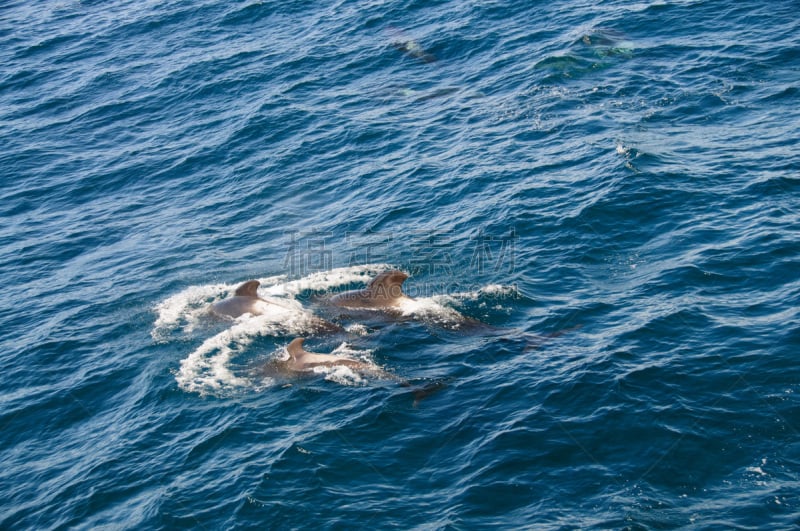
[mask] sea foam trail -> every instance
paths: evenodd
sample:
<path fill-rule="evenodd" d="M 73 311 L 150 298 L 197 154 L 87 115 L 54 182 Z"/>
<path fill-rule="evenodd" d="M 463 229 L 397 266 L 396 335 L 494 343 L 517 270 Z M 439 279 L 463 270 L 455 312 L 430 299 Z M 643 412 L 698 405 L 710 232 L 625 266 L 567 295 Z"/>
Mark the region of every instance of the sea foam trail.
<path fill-rule="evenodd" d="M 252 386 L 249 379 L 235 375 L 229 366 L 231 360 L 238 354 L 245 352 L 250 344 L 258 337 L 303 335 L 314 329 L 315 319 L 312 313 L 305 310 L 279 306 L 268 306 L 269 311 L 262 315 L 254 316 L 246 314 L 236 319 L 232 326 L 207 339 L 186 358 L 182 360 L 176 376 L 176 380 L 180 388 L 187 391 L 202 393 L 228 391 L 238 388 Z"/>

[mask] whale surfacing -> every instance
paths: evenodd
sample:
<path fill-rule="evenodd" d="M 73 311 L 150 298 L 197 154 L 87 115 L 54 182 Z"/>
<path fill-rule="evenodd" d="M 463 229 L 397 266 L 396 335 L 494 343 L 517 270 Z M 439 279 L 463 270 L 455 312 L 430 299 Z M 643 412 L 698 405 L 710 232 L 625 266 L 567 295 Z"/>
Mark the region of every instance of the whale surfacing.
<path fill-rule="evenodd" d="M 385 371 L 376 365 L 344 357 L 308 352 L 303 347 L 304 338 L 296 338 L 287 345 L 286 350 L 289 355 L 289 360 L 280 364 L 284 369 L 296 373 L 305 373 L 312 372 L 314 368 L 319 367 L 331 368 L 344 366 L 363 375 L 368 375 L 387 380 L 395 380 L 401 387 L 409 389 L 414 399 L 412 406 L 416 408 L 423 399 L 447 387 L 446 383 L 442 381 L 431 382 L 422 386 L 417 386 L 406 380 Z"/>
<path fill-rule="evenodd" d="M 260 282 L 256 280 L 250 280 L 240 285 L 234 292 L 234 296 L 215 303 L 211 305 L 211 311 L 217 315 L 226 316 L 235 319 L 246 313 L 254 315 L 262 315 L 265 310 L 264 305 L 269 304 L 269 302 L 259 297 L 257 292 Z"/>
<path fill-rule="evenodd" d="M 394 270 L 379 274 L 363 289 L 344 292 L 334 296 L 330 300 L 331 304 L 342 307 L 351 308 L 386 309 L 396 308 L 404 302 L 413 300 L 402 291 L 402 284 L 409 276 L 400 270 Z"/>
<path fill-rule="evenodd" d="M 361 373 L 382 375 L 386 373 L 374 365 L 349 358 L 336 356 L 329 354 L 319 354 L 306 351 L 303 347 L 304 338 L 296 338 L 285 348 L 289 356 L 287 366 L 289 370 L 298 372 L 309 371 L 317 367 L 331 367 L 344 366 Z"/>
<path fill-rule="evenodd" d="M 284 315 L 288 312 L 299 312 L 303 311 L 283 304 L 277 300 L 267 300 L 258 296 L 259 280 L 250 280 L 240 285 L 235 291 L 233 296 L 210 305 L 210 311 L 218 316 L 236 319 L 245 314 L 249 314 L 255 316 L 268 314 L 271 306 L 273 311 L 280 308 Z M 340 326 L 315 316 L 308 316 L 307 320 L 311 328 L 318 332 L 337 333 L 342 331 Z"/>

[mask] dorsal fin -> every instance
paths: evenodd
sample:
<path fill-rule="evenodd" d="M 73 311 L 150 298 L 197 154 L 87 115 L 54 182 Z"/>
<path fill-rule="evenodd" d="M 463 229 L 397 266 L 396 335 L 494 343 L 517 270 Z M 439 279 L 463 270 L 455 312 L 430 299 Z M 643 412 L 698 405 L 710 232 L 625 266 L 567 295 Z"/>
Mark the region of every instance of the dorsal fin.
<path fill-rule="evenodd" d="M 287 345 L 286 349 L 289 355 L 294 359 L 301 357 L 304 352 L 303 346 L 304 338 L 296 338 Z"/>
<path fill-rule="evenodd" d="M 259 286 L 260 286 L 260 282 L 256 280 L 250 280 L 240 285 L 236 290 L 234 294 L 235 296 L 258 297 L 257 291 Z"/>
<path fill-rule="evenodd" d="M 367 288 L 370 292 L 371 298 L 384 299 L 394 299 L 405 296 L 402 290 L 402 284 L 409 276 L 405 273 L 398 270 L 394 270 L 379 274 L 369 283 Z"/>

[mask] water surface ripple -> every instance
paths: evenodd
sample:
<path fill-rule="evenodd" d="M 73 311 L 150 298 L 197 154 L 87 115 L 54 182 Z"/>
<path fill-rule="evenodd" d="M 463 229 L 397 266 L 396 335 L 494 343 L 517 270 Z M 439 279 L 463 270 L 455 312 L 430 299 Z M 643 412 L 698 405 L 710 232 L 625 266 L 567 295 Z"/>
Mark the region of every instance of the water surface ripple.
<path fill-rule="evenodd" d="M 796 2 L 559 0 L 545 3 L 494 1 L 194 1 L 156 2 L 67 0 L 36 4 L 12 0 L 0 8 L 0 180 L 0 299 L 2 382 L 0 389 L 0 528 L 455 529 L 532 527 L 538 529 L 788 528 L 800 524 L 800 370 L 795 357 L 800 345 L 800 156 L 800 69 Z M 348 334 L 328 338 L 312 335 L 302 310 L 326 312 L 320 301 L 339 289 L 356 288 L 387 267 L 412 273 L 406 287 L 419 304 L 399 322 L 329 316 L 348 326 Z M 259 371 L 296 335 L 309 335 L 308 348 L 360 357 L 417 386 L 443 385 L 420 402 L 395 381 L 336 372 L 300 379 L 272 378 Z M 203 309 L 252 277 L 262 281 L 262 294 L 291 305 L 286 314 L 226 322 L 210 320 Z"/>

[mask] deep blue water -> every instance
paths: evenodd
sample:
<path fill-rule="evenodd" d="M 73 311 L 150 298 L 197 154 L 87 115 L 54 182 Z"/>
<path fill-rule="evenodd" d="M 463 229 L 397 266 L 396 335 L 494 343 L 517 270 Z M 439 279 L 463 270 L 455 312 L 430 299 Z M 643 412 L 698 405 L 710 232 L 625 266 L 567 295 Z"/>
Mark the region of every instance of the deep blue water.
<path fill-rule="evenodd" d="M 800 153 L 800 4 L 795 1 L 352 1 L 58 1 L 35 3 L 12 0 L 0 6 L 0 294 L 0 528 L 407 529 L 531 528 L 536 529 L 774 529 L 800 525 Z M 444 385 L 416 405 L 411 391 L 390 379 L 334 373 L 308 378 L 273 378 L 259 372 L 296 335 L 308 335 L 308 349 L 361 356 L 415 386 Z M 324 299 L 391 267 L 409 272 L 406 288 L 420 306 L 398 321 L 325 314 Z M 262 293 L 291 306 L 293 317 L 244 317 L 232 323 L 207 318 L 205 308 L 251 277 L 262 280 Z M 326 315 L 347 327 L 347 335 L 321 336 L 303 326 L 302 311 Z"/>

